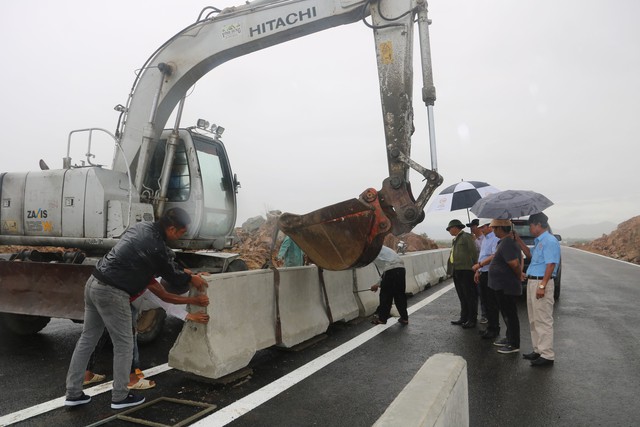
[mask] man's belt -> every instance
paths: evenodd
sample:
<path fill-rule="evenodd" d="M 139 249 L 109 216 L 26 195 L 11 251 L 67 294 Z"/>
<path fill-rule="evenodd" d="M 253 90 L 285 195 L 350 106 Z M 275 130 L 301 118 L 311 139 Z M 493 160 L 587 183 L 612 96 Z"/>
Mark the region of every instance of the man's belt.
<path fill-rule="evenodd" d="M 538 280 L 542 280 L 545 278 L 542 276 L 527 276 L 528 279 Z M 553 279 L 555 279 L 555 277 L 550 278 Z"/>

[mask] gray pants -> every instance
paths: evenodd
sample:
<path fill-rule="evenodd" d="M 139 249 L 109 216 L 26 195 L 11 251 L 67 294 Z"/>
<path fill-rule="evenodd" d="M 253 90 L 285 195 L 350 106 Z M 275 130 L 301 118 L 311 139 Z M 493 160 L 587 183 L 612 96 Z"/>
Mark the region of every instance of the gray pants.
<path fill-rule="evenodd" d="M 84 297 L 85 301 L 84 324 L 82 333 L 76 345 L 70 364 L 66 380 L 67 391 L 65 395 L 69 398 L 75 398 L 80 396 L 82 392 L 84 374 L 91 355 L 106 326 L 113 344 L 113 379 L 112 401 L 116 402 L 125 399 L 129 392 L 127 388 L 132 360 L 133 350 L 132 320 L 129 293 L 105 284 L 91 275 L 85 286 Z"/>

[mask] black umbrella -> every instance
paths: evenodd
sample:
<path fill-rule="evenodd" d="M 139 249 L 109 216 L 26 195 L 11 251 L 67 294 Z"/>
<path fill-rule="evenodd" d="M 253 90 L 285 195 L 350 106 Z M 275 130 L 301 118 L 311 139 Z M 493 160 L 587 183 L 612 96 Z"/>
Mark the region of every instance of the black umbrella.
<path fill-rule="evenodd" d="M 553 202 L 543 195 L 532 191 L 520 190 L 506 190 L 488 196 L 477 201 L 469 210 L 479 217 L 501 219 L 508 219 L 531 215 L 541 212 L 545 209 L 553 205 Z"/>

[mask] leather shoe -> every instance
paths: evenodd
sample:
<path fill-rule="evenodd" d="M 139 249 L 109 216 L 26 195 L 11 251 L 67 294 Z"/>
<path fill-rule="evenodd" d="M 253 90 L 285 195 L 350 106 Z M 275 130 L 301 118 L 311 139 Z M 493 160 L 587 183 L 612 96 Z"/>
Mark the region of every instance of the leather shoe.
<path fill-rule="evenodd" d="M 462 328 L 466 329 L 475 328 L 476 326 L 476 322 L 468 321 L 462 324 Z"/>
<path fill-rule="evenodd" d="M 542 357 L 538 357 L 537 359 L 531 361 L 531 365 L 532 367 L 543 366 L 551 366 L 554 364 L 554 360 L 552 360 L 546 359 Z"/>
<path fill-rule="evenodd" d="M 458 320 L 451 321 L 451 324 L 456 325 L 462 325 L 467 322 L 466 321 L 462 319 L 458 319 Z"/>
<path fill-rule="evenodd" d="M 530 352 L 532 353 L 524 354 L 523 353 L 523 358 L 527 360 L 535 360 L 539 358 L 540 356 L 540 354 L 536 352 Z"/>

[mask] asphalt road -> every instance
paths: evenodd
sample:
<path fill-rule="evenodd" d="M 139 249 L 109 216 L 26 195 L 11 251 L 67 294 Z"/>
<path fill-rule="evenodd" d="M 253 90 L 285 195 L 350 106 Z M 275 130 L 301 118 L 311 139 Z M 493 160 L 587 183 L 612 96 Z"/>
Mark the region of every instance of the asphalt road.
<path fill-rule="evenodd" d="M 532 368 L 520 355 L 531 350 L 525 302 L 520 302 L 521 354 L 501 355 L 491 343 L 479 338 L 476 330 L 464 330 L 449 323 L 458 313 L 458 301 L 448 281 L 409 299 L 410 305 L 425 304 L 410 315 L 410 324 L 407 328 L 395 323 L 375 335 L 376 327 L 365 321 L 332 325 L 324 337 L 305 349 L 294 351 L 271 348 L 258 352 L 252 361 L 250 375 L 224 385 L 172 369 L 155 376 L 158 387 L 143 392 L 148 400 L 169 397 L 213 404 L 220 415 L 226 407 L 263 396 L 266 388 L 287 374 L 298 377 L 293 385 L 279 389 L 272 398 L 231 422 L 232 426 L 371 426 L 428 358 L 435 353 L 446 352 L 462 356 L 468 364 L 470 421 L 472 426 L 632 426 L 640 424 L 639 385 L 640 334 L 636 307 L 640 298 L 640 267 L 563 247 L 563 273 L 562 294 L 555 308 L 555 332 L 556 364 L 550 368 Z M 16 338 L 0 331 L 0 423 L 17 412 L 23 420 L 15 426 L 87 426 L 116 414 L 109 407 L 110 392 L 95 395 L 92 403 L 73 410 L 57 408 L 35 417 L 25 418 L 34 405 L 45 404 L 64 395 L 64 380 L 69 359 L 82 327 L 69 321 L 55 320 L 35 337 Z M 168 351 L 180 330 L 182 324 L 174 319 L 167 322 L 167 331 L 157 342 L 140 347 L 144 369 L 166 363 Z M 314 373 L 303 375 L 311 361 L 321 361 L 352 344 L 352 338 L 363 342 Z M 111 375 L 111 350 L 107 348 L 96 370 Z M 424 300 L 442 294 L 426 305 Z M 172 415 L 182 415 L 183 409 L 176 409 Z M 363 334 L 371 334 L 370 339 L 363 339 Z M 210 425 L 225 425 L 221 421 Z"/>

